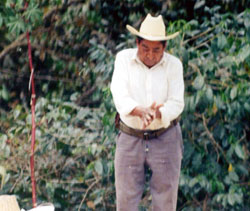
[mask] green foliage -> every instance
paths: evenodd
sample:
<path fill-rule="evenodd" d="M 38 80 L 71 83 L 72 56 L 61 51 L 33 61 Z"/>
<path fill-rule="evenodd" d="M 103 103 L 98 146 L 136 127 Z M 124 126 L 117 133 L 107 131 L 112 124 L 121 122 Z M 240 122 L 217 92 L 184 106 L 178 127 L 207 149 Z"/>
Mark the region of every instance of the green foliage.
<path fill-rule="evenodd" d="M 248 9 L 242 12 L 242 1 L 223 1 L 213 5 L 206 1 L 103 1 L 61 1 L 55 0 L 29 1 L 29 6 L 25 9 L 25 1 L 4 0 L 0 4 L 0 66 L 0 154 L 1 194 L 15 193 L 22 208 L 31 208 L 31 186 L 29 164 L 31 119 L 28 88 L 29 73 L 26 42 L 22 34 L 28 30 L 31 32 L 37 96 L 36 113 L 36 135 L 35 166 L 38 202 L 52 201 L 58 210 L 115 210 L 114 167 L 114 156 L 116 132 L 114 128 L 115 111 L 109 86 L 113 69 L 115 54 L 122 49 L 135 46 L 134 38 L 124 29 L 127 22 L 138 27 L 140 22 L 147 12 L 163 15 L 167 21 L 167 33 L 180 32 L 180 36 L 167 42 L 167 50 L 181 59 L 184 65 L 185 91 L 185 109 L 183 113 L 181 123 L 185 148 L 180 183 L 178 202 L 178 210 L 247 210 L 250 205 L 249 197 L 249 152 L 250 86 L 249 82 L 250 52 L 250 13 Z M 150 208 L 150 197 L 147 193 L 143 199 L 141 210 Z"/>
<path fill-rule="evenodd" d="M 5 85 L 6 84 L 2 84 L 2 86 L 0 86 L 0 100 L 2 97 L 3 100 L 8 101 L 10 97 L 8 90 Z"/>
<path fill-rule="evenodd" d="M 42 18 L 42 13 L 36 0 L 29 1 L 29 5 L 26 9 L 25 2 L 26 1 L 20 0 L 17 1 L 7 0 L 3 6 L 5 7 L 2 14 L 0 18 L 0 26 L 4 25 L 5 23 L 7 27 L 9 32 L 16 35 L 17 37 L 21 33 L 25 32 L 32 29 L 32 27 L 37 26 L 42 23 L 41 22 Z"/>
<path fill-rule="evenodd" d="M 243 210 L 247 208 L 249 204 L 248 199 L 243 195 L 249 193 L 249 188 L 241 185 L 249 175 L 249 169 L 241 162 L 248 163 L 249 155 L 247 148 L 249 148 L 246 137 L 249 130 L 249 111 L 248 106 L 250 102 L 247 96 L 249 92 L 249 59 L 250 57 L 248 44 L 249 38 L 246 31 L 239 30 L 249 12 L 247 11 L 237 16 L 220 15 L 213 17 L 214 21 L 208 20 L 200 25 L 205 35 L 195 41 L 194 49 L 189 47 L 189 61 L 187 62 L 185 78 L 186 82 L 190 81 L 186 88 L 186 105 L 182 120 L 182 126 L 184 130 L 184 136 L 185 150 L 182 175 L 180 186 L 180 190 L 186 198 L 187 202 L 195 198 L 199 201 L 206 203 L 209 208 L 216 209 Z M 237 28 L 233 31 L 228 31 L 233 26 Z M 193 120 L 196 123 L 190 124 Z M 191 205 L 188 209 L 195 206 Z M 209 31 L 211 26 L 213 30 Z M 191 51 L 196 49 L 195 53 Z"/>
<path fill-rule="evenodd" d="M 101 119 L 105 110 L 101 108 L 92 109 L 79 107 L 75 103 L 62 101 L 58 98 L 51 101 L 41 97 L 36 104 L 36 119 L 37 123 L 36 134 L 36 171 L 38 202 L 46 201 L 54 201 L 57 208 L 64 209 L 75 207 L 73 210 L 77 210 L 81 200 L 88 186 L 96 183 L 96 187 L 93 186 L 91 198 L 95 199 L 95 207 L 102 207 L 101 201 L 108 195 L 110 191 L 114 191 L 112 187 L 99 186 L 103 183 L 113 183 L 113 163 L 110 152 L 114 146 L 114 142 L 109 142 L 102 137 L 102 128 Z M 15 187 L 6 184 L 1 192 L 8 192 L 14 188 L 14 193 L 24 195 L 30 193 L 29 172 L 29 167 L 27 162 L 29 159 L 30 137 L 31 117 L 29 113 L 24 113 L 21 106 L 17 106 L 9 115 L 12 122 L 7 134 L 1 134 L 0 138 L 1 148 L 5 150 L 1 155 L 1 162 L 7 170 L 8 174 L 14 175 L 8 177 L 7 184 L 14 184 L 19 175 L 21 176 L 20 181 Z M 29 207 L 32 201 L 28 200 L 24 200 L 20 202 L 23 207 Z M 26 182 L 20 182 L 26 178 Z M 64 199 L 71 199 L 68 202 Z M 16 163 L 17 159 L 21 161 Z"/>

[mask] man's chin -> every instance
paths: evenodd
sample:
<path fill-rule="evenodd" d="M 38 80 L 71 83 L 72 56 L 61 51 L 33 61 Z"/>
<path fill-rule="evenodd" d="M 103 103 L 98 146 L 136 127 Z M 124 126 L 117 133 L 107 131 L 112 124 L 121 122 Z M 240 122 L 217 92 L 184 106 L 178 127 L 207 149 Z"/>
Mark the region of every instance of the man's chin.
<path fill-rule="evenodd" d="M 144 64 L 148 67 L 150 68 L 154 66 L 156 64 L 153 62 L 145 62 Z"/>

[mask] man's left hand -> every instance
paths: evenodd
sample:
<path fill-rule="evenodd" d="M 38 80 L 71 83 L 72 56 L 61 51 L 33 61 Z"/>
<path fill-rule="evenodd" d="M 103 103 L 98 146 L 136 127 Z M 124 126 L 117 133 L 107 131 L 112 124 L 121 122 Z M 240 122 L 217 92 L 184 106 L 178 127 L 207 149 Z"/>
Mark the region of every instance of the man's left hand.
<path fill-rule="evenodd" d="M 162 104 L 157 105 L 155 101 L 150 107 L 141 107 L 139 106 L 134 108 L 132 112 L 130 113 L 131 115 L 140 117 L 143 122 L 143 129 L 144 129 L 151 124 L 152 121 L 157 118 L 160 119 L 161 119 L 161 112 L 158 110 L 164 105 Z"/>

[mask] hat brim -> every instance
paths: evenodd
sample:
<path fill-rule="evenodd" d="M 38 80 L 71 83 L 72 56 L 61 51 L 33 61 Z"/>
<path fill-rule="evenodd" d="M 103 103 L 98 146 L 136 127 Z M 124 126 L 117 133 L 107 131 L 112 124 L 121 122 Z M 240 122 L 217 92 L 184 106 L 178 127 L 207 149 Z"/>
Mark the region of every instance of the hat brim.
<path fill-rule="evenodd" d="M 154 41 L 164 41 L 168 40 L 173 39 L 180 34 L 178 33 L 180 32 L 177 32 L 173 34 L 166 36 L 154 36 L 146 35 L 142 33 L 141 33 L 138 31 L 133 27 L 129 25 L 126 25 L 127 30 L 131 32 L 133 34 L 147 40 Z"/>

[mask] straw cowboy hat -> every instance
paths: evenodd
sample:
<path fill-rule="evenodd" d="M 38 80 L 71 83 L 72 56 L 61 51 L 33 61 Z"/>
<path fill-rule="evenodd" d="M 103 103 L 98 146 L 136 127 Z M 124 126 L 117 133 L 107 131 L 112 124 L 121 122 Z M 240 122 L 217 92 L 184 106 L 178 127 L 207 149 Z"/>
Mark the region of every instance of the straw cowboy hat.
<path fill-rule="evenodd" d="M 160 41 L 169 40 L 175 38 L 179 33 L 179 32 L 166 36 L 165 24 L 164 23 L 162 16 L 160 15 L 156 17 L 152 17 L 151 14 L 148 14 L 143 22 L 141 24 L 140 29 L 138 32 L 136 29 L 129 25 L 126 25 L 126 28 L 133 34 L 147 40 L 154 41 Z"/>

